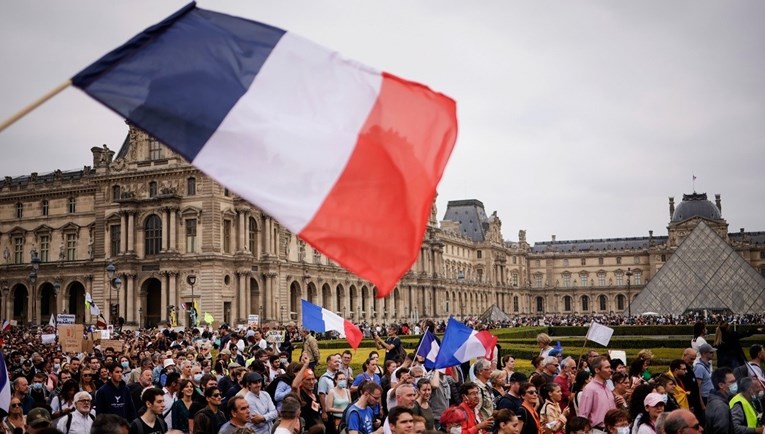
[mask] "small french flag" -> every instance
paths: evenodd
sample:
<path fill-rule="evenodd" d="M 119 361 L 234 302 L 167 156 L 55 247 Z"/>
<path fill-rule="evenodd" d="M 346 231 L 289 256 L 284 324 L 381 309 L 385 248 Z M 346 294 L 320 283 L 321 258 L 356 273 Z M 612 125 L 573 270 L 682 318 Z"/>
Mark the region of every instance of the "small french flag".
<path fill-rule="evenodd" d="M 363 337 L 361 330 L 350 321 L 346 320 L 333 312 L 311 303 L 303 299 L 302 302 L 302 321 L 305 328 L 318 332 L 335 331 L 347 339 L 352 348 L 357 349 Z"/>
<path fill-rule="evenodd" d="M 11 328 L 11 322 L 8 320 L 3 320 L 2 325 L 2 331 L 9 331 Z"/>

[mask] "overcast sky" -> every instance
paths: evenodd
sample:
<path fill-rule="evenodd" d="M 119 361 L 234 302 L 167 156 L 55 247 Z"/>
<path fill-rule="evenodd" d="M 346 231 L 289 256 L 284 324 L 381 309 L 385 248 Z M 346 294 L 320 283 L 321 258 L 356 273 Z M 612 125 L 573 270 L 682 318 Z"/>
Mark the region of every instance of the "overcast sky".
<path fill-rule="evenodd" d="M 743 226 L 748 231 L 765 230 L 765 41 L 765 1 L 479 1 L 284 1 L 225 1 L 199 1 L 198 6 L 268 23 L 300 34 L 373 67 L 423 83 L 454 98 L 458 103 L 459 139 L 439 188 L 439 218 L 443 218 L 447 201 L 472 198 L 482 200 L 488 213 L 498 210 L 506 240 L 517 240 L 518 229 L 527 229 L 529 241 L 593 238 L 664 235 L 669 218 L 667 197 L 692 192 L 692 174 L 696 174 L 696 191 L 722 194 L 723 213 L 733 233 Z M 9 1 L 0 3 L 0 120 L 8 117 L 146 27 L 157 22 L 186 4 L 181 1 L 132 0 L 126 1 L 80 0 L 72 2 L 48 1 Z M 106 144 L 117 151 L 128 132 L 123 120 L 76 89 L 69 89 L 0 134 L 0 177 L 80 168 L 91 163 L 90 147 Z"/>

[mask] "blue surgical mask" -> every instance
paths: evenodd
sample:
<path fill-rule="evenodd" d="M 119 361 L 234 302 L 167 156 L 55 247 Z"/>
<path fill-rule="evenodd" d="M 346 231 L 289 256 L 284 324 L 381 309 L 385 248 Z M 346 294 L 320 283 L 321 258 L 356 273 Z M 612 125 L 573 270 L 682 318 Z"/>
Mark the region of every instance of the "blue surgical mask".
<path fill-rule="evenodd" d="M 286 365 L 288 362 L 287 358 L 281 358 L 280 361 L 281 364 Z"/>
<path fill-rule="evenodd" d="M 195 374 L 193 377 L 193 381 L 198 384 L 201 381 L 203 374 L 199 373 L 200 374 Z"/>
<path fill-rule="evenodd" d="M 336 384 L 341 388 L 346 388 L 347 386 L 347 380 L 341 380 Z"/>
<path fill-rule="evenodd" d="M 628 427 L 618 427 L 617 429 L 616 427 L 617 434 L 630 434 L 630 428 Z"/>
<path fill-rule="evenodd" d="M 123 361 L 122 360 L 121 365 L 123 368 L 124 369 L 128 369 L 129 367 L 129 362 L 127 361 Z"/>
<path fill-rule="evenodd" d="M 32 386 L 33 390 L 34 390 L 38 391 L 43 389 L 43 384 L 41 383 L 33 383 Z"/>
<path fill-rule="evenodd" d="M 737 383 L 734 383 L 729 386 L 729 392 L 732 396 L 733 395 L 737 394 L 738 390 L 738 386 Z"/>
<path fill-rule="evenodd" d="M 54 364 L 53 367 L 54 371 L 58 371 L 60 368 L 60 364 Z"/>

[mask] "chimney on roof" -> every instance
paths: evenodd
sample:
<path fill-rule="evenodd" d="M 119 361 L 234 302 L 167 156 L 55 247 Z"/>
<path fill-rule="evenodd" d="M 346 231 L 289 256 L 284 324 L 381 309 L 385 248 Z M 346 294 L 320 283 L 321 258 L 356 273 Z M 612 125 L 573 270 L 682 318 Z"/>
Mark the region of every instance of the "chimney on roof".
<path fill-rule="evenodd" d="M 745 228 L 740 228 L 740 233 L 743 235 L 745 231 Z"/>
<path fill-rule="evenodd" d="M 674 204 L 674 197 L 669 197 L 669 208 L 670 220 L 673 216 L 674 212 L 675 209 Z"/>
<path fill-rule="evenodd" d="M 720 212 L 722 212 L 721 205 L 721 195 L 719 194 L 715 194 L 715 202 L 716 206 Z"/>
<path fill-rule="evenodd" d="M 552 242 L 555 242 L 556 240 L 556 236 L 554 233 L 552 236 Z"/>

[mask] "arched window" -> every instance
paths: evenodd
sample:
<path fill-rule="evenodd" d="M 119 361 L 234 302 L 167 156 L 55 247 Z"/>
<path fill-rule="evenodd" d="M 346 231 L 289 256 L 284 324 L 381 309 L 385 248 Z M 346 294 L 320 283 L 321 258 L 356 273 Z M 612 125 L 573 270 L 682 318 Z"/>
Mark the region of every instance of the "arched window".
<path fill-rule="evenodd" d="M 589 311 L 589 297 L 585 295 L 581 297 L 581 305 L 582 311 Z"/>
<path fill-rule="evenodd" d="M 599 310 L 601 311 L 605 311 L 607 308 L 607 299 L 605 295 L 600 295 L 599 298 Z"/>
<path fill-rule="evenodd" d="M 540 296 L 537 296 L 536 299 L 536 311 L 539 312 L 544 312 L 544 298 Z"/>
<path fill-rule="evenodd" d="M 146 221 L 144 229 L 145 241 L 145 254 L 146 256 L 159 254 L 161 249 L 162 235 L 162 223 L 160 218 L 156 215 L 151 215 Z"/>
<path fill-rule="evenodd" d="M 565 296 L 563 302 L 564 300 L 564 311 L 571 312 L 572 310 L 572 301 L 570 296 Z"/>
<path fill-rule="evenodd" d="M 621 294 L 619 294 L 616 299 L 617 305 L 617 310 L 619 311 L 623 311 L 625 308 L 625 296 Z"/>
<path fill-rule="evenodd" d="M 187 180 L 187 194 L 188 196 L 192 196 L 196 195 L 196 179 L 193 177 L 189 177 Z"/>

